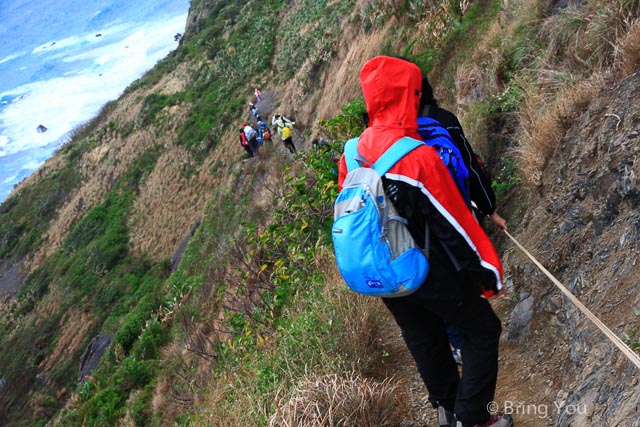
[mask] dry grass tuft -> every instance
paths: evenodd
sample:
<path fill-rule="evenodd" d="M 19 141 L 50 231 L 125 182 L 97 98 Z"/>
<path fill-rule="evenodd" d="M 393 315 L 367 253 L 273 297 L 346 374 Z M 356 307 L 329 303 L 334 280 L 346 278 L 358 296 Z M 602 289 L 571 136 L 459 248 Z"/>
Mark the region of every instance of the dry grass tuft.
<path fill-rule="evenodd" d="M 517 153 L 520 160 L 522 175 L 531 186 L 540 186 L 542 174 L 557 145 L 561 143 L 565 133 L 571 126 L 576 118 L 594 99 L 599 90 L 604 86 L 604 76 L 599 73 L 588 80 L 566 87 L 552 100 L 538 94 L 532 93 L 535 89 L 529 89 L 520 116 L 520 122 L 522 127 L 521 144 Z"/>
<path fill-rule="evenodd" d="M 77 351 L 79 349 L 91 330 L 95 325 L 96 321 L 90 314 L 75 308 L 71 308 L 64 316 L 60 323 L 60 333 L 54 348 L 40 363 L 39 368 L 46 372 L 50 372 L 62 363 L 67 355 Z M 56 290 L 51 292 L 59 292 Z"/>
<path fill-rule="evenodd" d="M 335 317 L 343 319 L 344 327 L 344 352 L 350 355 L 349 359 L 358 360 L 359 365 L 358 369 L 366 375 L 377 376 L 384 376 L 380 371 L 380 358 L 383 352 L 382 346 L 383 336 L 382 325 L 386 322 L 382 320 L 387 311 L 379 299 L 366 298 L 347 290 L 343 280 L 340 276 L 337 282 L 328 278 L 326 292 L 334 292 L 335 310 Z M 332 286 L 342 288 L 330 290 Z M 332 285 L 328 283 L 338 283 L 338 285 Z"/>
<path fill-rule="evenodd" d="M 277 411 L 270 419 L 269 427 L 291 427 L 295 426 L 318 427 L 340 426 L 345 427 L 386 427 L 399 426 L 402 416 L 399 411 L 400 406 L 395 393 L 397 386 L 392 378 L 379 382 L 363 378 L 356 373 L 352 372 L 341 376 L 333 374 L 303 379 L 295 390 L 289 394 L 288 400 L 281 405 L 276 401 Z"/>
<path fill-rule="evenodd" d="M 584 7 L 571 5 L 559 13 L 552 15 L 544 21 L 540 30 L 539 35 L 546 45 L 545 58 L 544 56 L 543 63 L 546 68 L 552 68 L 560 65 L 574 69 L 585 65 L 585 59 L 581 58 L 584 54 L 584 49 L 580 49 L 580 46 L 585 43 L 584 38 L 585 28 L 588 16 L 588 10 Z"/>
<path fill-rule="evenodd" d="M 475 100 L 478 100 L 481 96 L 482 71 L 480 70 L 478 66 L 462 66 L 457 68 L 455 77 L 456 101 L 458 105 L 465 105 L 469 104 Z"/>
<path fill-rule="evenodd" d="M 575 72 L 579 69 L 582 73 L 589 74 L 596 70 L 604 70 L 611 66 L 616 58 L 616 47 L 618 40 L 622 39 L 628 32 L 633 19 L 637 19 L 638 7 L 633 5 L 634 0 L 611 0 L 609 1 L 595 1 L 572 5 L 546 19 L 542 27 L 540 35 L 547 45 L 546 56 L 544 60 L 545 66 L 550 68 L 558 67 Z"/>
<path fill-rule="evenodd" d="M 640 67 L 640 19 L 637 19 L 629 25 L 629 31 L 616 45 L 615 59 L 617 74 L 621 79 L 637 71 Z"/>

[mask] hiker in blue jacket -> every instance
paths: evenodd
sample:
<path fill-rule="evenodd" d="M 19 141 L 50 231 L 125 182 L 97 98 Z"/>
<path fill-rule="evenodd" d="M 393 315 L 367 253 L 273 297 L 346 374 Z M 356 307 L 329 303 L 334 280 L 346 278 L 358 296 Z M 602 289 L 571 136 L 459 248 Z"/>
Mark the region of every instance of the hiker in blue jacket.
<path fill-rule="evenodd" d="M 419 122 L 421 117 L 427 117 L 437 120 L 448 131 L 461 154 L 463 161 L 469 172 L 467 183 L 467 189 L 471 204 L 480 216 L 488 216 L 493 224 L 502 230 L 507 230 L 506 220 L 497 213 L 496 206 L 496 196 L 492 189 L 490 180 L 484 172 L 478 161 L 478 158 L 465 136 L 461 125 L 457 117 L 451 112 L 439 106 L 433 94 L 433 90 L 427 78 L 423 75 L 422 86 L 422 92 L 420 101 Z M 462 335 L 455 327 L 449 326 L 447 330 L 454 358 L 458 364 L 462 364 Z"/>
<path fill-rule="evenodd" d="M 427 78 L 423 76 L 419 117 L 429 117 L 439 121 L 450 134 L 462 155 L 465 164 L 469 172 L 468 179 L 470 198 L 481 216 L 487 216 L 493 224 L 501 230 L 507 230 L 506 220 L 498 214 L 496 207 L 496 197 L 491 186 L 491 181 L 484 172 L 478 160 L 479 158 L 474 151 L 465 136 L 461 125 L 457 117 L 451 112 L 443 108 L 439 107 Z"/>

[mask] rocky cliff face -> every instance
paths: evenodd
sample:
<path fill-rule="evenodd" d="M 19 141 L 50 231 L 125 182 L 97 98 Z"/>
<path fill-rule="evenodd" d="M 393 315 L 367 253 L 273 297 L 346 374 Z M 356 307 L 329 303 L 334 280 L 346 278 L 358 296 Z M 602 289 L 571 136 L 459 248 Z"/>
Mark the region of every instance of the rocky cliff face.
<path fill-rule="evenodd" d="M 598 317 L 620 337 L 628 337 L 629 343 L 638 342 L 640 295 L 637 280 L 640 267 L 637 260 L 640 249 L 640 192 L 636 177 L 640 175 L 640 106 L 636 100 L 640 87 L 640 71 L 603 90 L 557 146 L 543 177 L 542 186 L 529 198 L 527 211 L 522 218 L 512 218 L 513 234 L 525 246 Z M 528 414 L 531 425 L 585 426 L 637 426 L 640 390 L 638 369 L 515 247 L 506 251 L 505 263 L 509 268 L 517 301 L 510 316 L 509 330 L 506 334 L 504 400 L 519 401 L 523 421 Z M 547 410 L 551 424 L 536 424 L 536 404 Z"/>

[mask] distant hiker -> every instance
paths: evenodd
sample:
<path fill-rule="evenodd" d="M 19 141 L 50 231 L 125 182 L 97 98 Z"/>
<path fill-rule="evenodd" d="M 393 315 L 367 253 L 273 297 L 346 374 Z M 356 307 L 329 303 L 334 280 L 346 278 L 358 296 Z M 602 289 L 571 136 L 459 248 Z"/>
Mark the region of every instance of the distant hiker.
<path fill-rule="evenodd" d="M 275 114 L 272 119 L 272 125 L 276 127 L 278 135 L 282 137 L 282 130 L 286 127 L 290 128 L 291 129 L 295 124 L 295 122 L 293 122 L 284 116 L 283 116 L 279 114 Z"/>
<path fill-rule="evenodd" d="M 259 147 L 257 139 L 257 131 L 251 126 L 246 123 L 242 124 L 245 136 L 251 149 L 256 157 L 258 154 L 258 149 Z"/>
<path fill-rule="evenodd" d="M 271 131 L 265 122 L 260 118 L 258 121 L 258 132 L 262 135 L 263 141 L 266 140 L 271 140 Z"/>
<path fill-rule="evenodd" d="M 322 148 L 327 152 L 331 150 L 331 146 L 323 139 L 319 140 L 318 138 L 314 138 L 312 141 L 312 146 L 314 149 L 318 149 Z"/>
<path fill-rule="evenodd" d="M 252 114 L 256 119 L 257 120 L 259 119 L 259 115 L 257 107 L 251 102 L 249 102 L 249 108 Z"/>
<path fill-rule="evenodd" d="M 283 126 L 281 135 L 283 144 L 292 154 L 296 154 L 296 150 L 292 137 L 292 131 L 291 127 L 285 126 Z"/>
<path fill-rule="evenodd" d="M 257 88 L 254 89 L 254 94 L 258 103 L 259 102 L 262 100 L 261 91 Z"/>
<path fill-rule="evenodd" d="M 511 427 L 513 423 L 510 416 L 500 413 L 490 414 L 487 407 L 494 399 L 498 369 L 498 348 L 502 325 L 486 298 L 504 294 L 502 266 L 495 248 L 468 208 L 436 151 L 427 145 L 420 145 L 393 165 L 383 178 L 385 193 L 390 197 L 400 217 L 404 218 L 415 242 L 422 248 L 428 243 L 429 270 L 426 280 L 414 293 L 402 297 L 382 299 L 402 331 L 402 335 L 429 393 L 429 400 L 438 410 L 442 426 L 483 427 Z M 360 135 L 357 147 L 358 155 L 368 165 L 377 161 L 381 154 L 402 137 L 418 139 L 417 124 L 422 74 L 418 66 L 402 59 L 384 56 L 378 56 L 368 61 L 361 70 L 360 79 L 369 118 L 369 127 Z M 461 377 L 449 346 L 446 330 L 446 324 L 454 325 L 463 334 L 463 361 Z M 341 191 L 347 172 L 346 159 L 343 155 L 340 161 L 338 185 Z"/>
<path fill-rule="evenodd" d="M 240 127 L 239 135 L 240 143 L 247 153 L 247 157 L 250 158 L 254 157 L 254 153 L 250 146 L 245 134 L 244 129 L 244 127 Z"/>

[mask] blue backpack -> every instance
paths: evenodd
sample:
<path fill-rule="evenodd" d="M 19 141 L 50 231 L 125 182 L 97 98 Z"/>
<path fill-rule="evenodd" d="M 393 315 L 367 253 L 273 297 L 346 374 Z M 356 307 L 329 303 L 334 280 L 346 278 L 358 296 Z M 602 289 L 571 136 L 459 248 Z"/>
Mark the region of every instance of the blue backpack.
<path fill-rule="evenodd" d="M 460 193 L 468 206 L 470 206 L 470 195 L 468 187 L 469 172 L 463 160 L 463 157 L 448 131 L 443 127 L 441 123 L 434 119 L 429 117 L 418 117 L 418 130 L 419 134 L 426 144 L 433 147 L 437 152 L 450 173 Z"/>
<path fill-rule="evenodd" d="M 332 234 L 336 259 L 340 273 L 350 289 L 361 294 L 380 297 L 397 297 L 407 295 L 418 289 L 426 278 L 429 268 L 426 253 L 417 246 L 406 225 L 407 221 L 398 215 L 397 211 L 385 193 L 381 177 L 398 161 L 407 154 L 425 143 L 405 136 L 393 144 L 370 168 L 362 166 L 365 160 L 359 155 L 357 147 L 358 137 L 347 141 L 344 152 L 348 173 L 334 206 L 334 219 Z M 428 246 L 428 230 L 424 245 Z"/>

